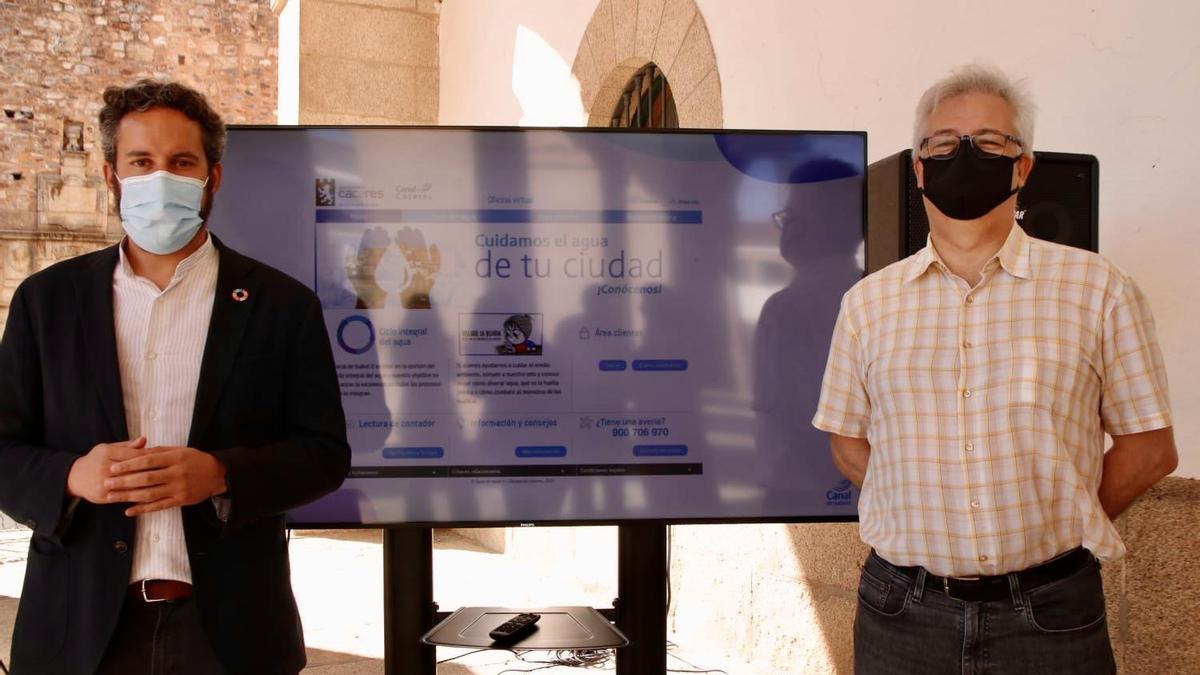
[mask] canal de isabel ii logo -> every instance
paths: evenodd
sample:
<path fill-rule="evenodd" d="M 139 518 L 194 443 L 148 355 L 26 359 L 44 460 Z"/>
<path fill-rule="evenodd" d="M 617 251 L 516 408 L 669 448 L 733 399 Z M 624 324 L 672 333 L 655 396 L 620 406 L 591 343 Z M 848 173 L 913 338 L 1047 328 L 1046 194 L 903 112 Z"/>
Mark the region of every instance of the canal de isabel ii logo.
<path fill-rule="evenodd" d="M 826 492 L 826 504 L 829 506 L 843 506 L 851 504 L 853 487 L 849 479 L 843 479 Z"/>

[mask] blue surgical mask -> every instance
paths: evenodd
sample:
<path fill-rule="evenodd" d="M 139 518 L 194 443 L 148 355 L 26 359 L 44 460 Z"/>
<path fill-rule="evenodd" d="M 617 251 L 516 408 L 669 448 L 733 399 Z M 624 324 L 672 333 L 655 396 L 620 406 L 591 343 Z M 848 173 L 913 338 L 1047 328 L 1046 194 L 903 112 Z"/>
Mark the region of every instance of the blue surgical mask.
<path fill-rule="evenodd" d="M 137 246 L 151 253 L 166 255 L 180 250 L 192 240 L 203 222 L 200 213 L 207 180 L 184 177 L 165 171 L 158 171 L 151 174 L 118 179 L 121 186 L 120 213 L 125 231 Z"/>

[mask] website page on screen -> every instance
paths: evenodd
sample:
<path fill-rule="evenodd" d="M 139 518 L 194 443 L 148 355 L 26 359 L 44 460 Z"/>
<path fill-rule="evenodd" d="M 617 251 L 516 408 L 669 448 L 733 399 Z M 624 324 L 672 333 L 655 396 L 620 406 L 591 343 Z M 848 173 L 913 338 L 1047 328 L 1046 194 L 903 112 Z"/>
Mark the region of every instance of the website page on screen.
<path fill-rule="evenodd" d="M 634 133 L 549 130 L 234 128 L 230 134 L 223 186 L 212 218 L 213 231 L 228 244 L 309 284 L 321 300 L 341 387 L 354 465 L 340 491 L 291 514 L 294 523 L 347 524 L 749 519 L 852 516 L 858 494 L 833 467 L 826 435 L 810 427 L 841 296 L 862 275 L 864 135 L 851 133 Z"/>

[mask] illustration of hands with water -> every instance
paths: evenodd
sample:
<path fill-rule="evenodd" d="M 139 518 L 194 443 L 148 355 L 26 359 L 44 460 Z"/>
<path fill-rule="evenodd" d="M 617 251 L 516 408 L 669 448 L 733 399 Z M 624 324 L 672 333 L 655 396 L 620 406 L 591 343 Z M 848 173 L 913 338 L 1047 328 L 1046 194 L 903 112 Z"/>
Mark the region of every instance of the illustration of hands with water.
<path fill-rule="evenodd" d="M 427 309 L 431 307 L 430 293 L 435 283 L 442 264 L 440 251 L 436 245 L 428 246 L 422 233 L 410 227 L 404 227 L 397 232 L 394 241 L 406 260 L 408 273 L 405 278 L 403 287 L 399 290 L 402 306 L 407 309 Z"/>
<path fill-rule="evenodd" d="M 346 274 L 353 287 L 358 299 L 356 307 L 362 309 L 376 309 L 384 307 L 388 292 L 382 288 L 377 279 L 378 266 L 391 242 L 388 232 L 383 228 L 378 226 L 364 231 L 356 254 L 350 256 L 346 262 Z"/>

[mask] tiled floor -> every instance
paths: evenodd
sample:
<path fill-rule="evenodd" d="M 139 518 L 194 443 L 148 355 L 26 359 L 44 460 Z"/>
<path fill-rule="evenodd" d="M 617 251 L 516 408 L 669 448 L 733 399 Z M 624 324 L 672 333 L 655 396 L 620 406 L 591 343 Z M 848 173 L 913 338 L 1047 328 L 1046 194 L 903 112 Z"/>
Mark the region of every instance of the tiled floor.
<path fill-rule="evenodd" d="M 304 672 L 316 675 L 383 675 L 382 549 L 378 530 L 296 533 L 291 542 L 293 584 L 305 629 L 309 666 Z M 571 587 L 571 581 L 539 576 L 535 584 L 513 584 L 496 597 L 494 579 L 512 575 L 519 579 L 521 571 L 504 569 L 513 562 L 482 550 L 468 541 L 445 541 L 452 533 L 440 532 L 435 565 L 436 573 L 456 582 L 439 599 L 446 609 L 464 604 L 531 605 L 536 597 L 564 598 L 556 604 L 600 604 L 593 593 L 592 598 Z M 519 658 L 506 651 L 478 651 L 438 648 L 438 675 L 494 675 L 537 671 L 549 675 L 589 672 L 615 672 L 614 661 L 586 669 L 547 665 L 546 661 L 554 656 L 547 652 L 526 652 Z M 7 661 L 29 537 L 28 531 L 0 531 L 0 657 Z M 669 667 L 684 672 L 727 672 L 731 675 L 746 675 L 749 671 L 721 665 L 726 670 L 703 670 L 716 667 L 711 659 L 699 659 L 678 648 L 672 649 Z M 478 573 L 481 564 L 491 569 L 489 574 Z M 486 596 L 487 602 L 469 602 Z"/>

